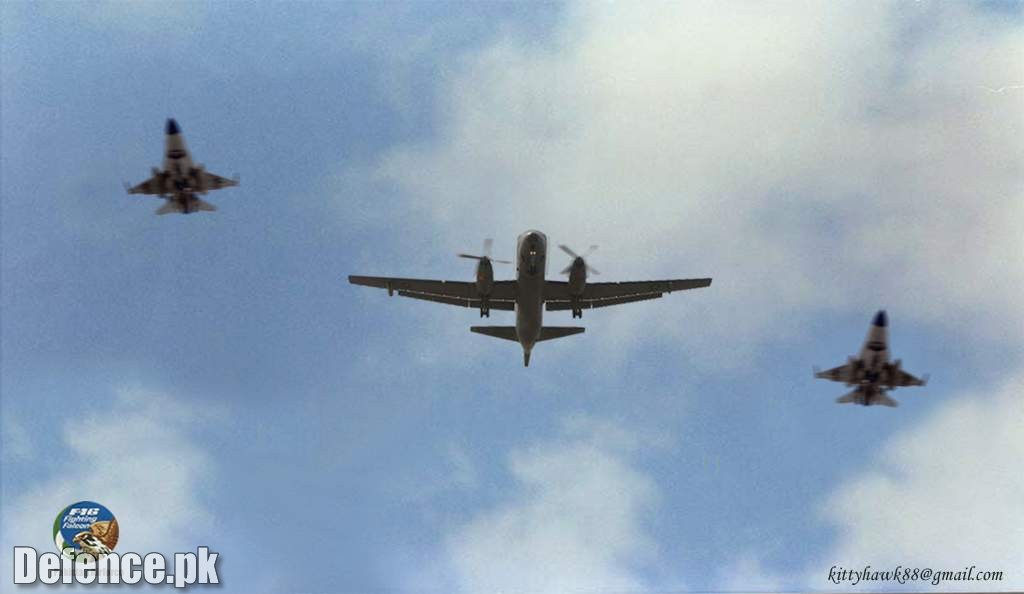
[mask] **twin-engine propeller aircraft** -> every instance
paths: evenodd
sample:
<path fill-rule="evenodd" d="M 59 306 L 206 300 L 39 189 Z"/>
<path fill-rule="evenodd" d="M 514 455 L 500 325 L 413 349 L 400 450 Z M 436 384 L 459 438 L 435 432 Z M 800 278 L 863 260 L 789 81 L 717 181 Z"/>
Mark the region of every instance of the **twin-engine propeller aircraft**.
<path fill-rule="evenodd" d="M 814 377 L 845 383 L 849 386 L 857 386 L 853 391 L 838 398 L 837 403 L 854 403 L 866 406 L 877 405 L 896 407 L 899 403 L 886 395 L 886 391 L 898 387 L 926 385 L 927 377 L 919 379 L 901 369 L 901 361 L 898 359 L 890 363 L 887 341 L 887 317 L 885 311 L 878 311 L 858 358 L 849 357 L 847 364 L 825 371 L 815 370 Z"/>
<path fill-rule="evenodd" d="M 587 271 L 597 274 L 584 260 L 565 246 L 559 246 L 575 259 L 563 272 L 569 276 L 568 282 L 546 280 L 547 237 L 539 231 L 527 231 L 519 236 L 517 244 L 517 276 L 516 280 L 494 281 L 492 261 L 489 254 L 491 242 L 486 240 L 484 255 L 478 256 L 463 254 L 459 256 L 478 260 L 475 282 L 427 280 L 381 277 L 348 276 L 352 284 L 386 289 L 388 294 L 480 309 L 480 317 L 489 317 L 491 309 L 516 311 L 516 326 L 474 326 L 469 329 L 475 333 L 519 342 L 523 348 L 524 365 L 528 366 L 535 343 L 584 332 L 584 327 L 542 326 L 543 310 L 554 311 L 571 310 L 574 318 L 582 318 L 582 310 L 659 298 L 664 294 L 674 291 L 706 287 L 711 284 L 711 278 L 651 281 L 587 283 Z"/>
<path fill-rule="evenodd" d="M 217 207 L 197 197 L 196 193 L 205 195 L 208 191 L 239 185 L 238 179 L 227 179 L 205 171 L 204 165 L 194 165 L 187 149 L 179 127 L 174 119 L 168 119 L 166 123 L 165 154 L 163 170 L 153 167 L 151 178 L 133 187 L 126 188 L 129 194 L 157 195 L 167 200 L 166 204 L 155 212 L 159 215 L 174 213 L 188 214 L 199 211 L 215 211 Z"/>

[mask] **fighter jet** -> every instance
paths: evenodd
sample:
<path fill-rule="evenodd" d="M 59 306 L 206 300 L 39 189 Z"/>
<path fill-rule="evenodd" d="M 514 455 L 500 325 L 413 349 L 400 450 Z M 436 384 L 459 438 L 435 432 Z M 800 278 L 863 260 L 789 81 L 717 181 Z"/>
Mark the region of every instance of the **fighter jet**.
<path fill-rule="evenodd" d="M 163 171 L 153 166 L 151 178 L 133 187 L 126 187 L 128 194 L 139 194 L 156 195 L 167 200 L 166 204 L 155 212 L 159 215 L 174 213 L 188 214 L 199 211 L 216 211 L 215 206 L 197 197 L 197 193 L 205 195 L 208 191 L 239 185 L 238 179 L 227 179 L 205 171 L 203 164 L 194 165 L 185 144 L 180 128 L 174 119 L 168 119 L 166 123 L 165 152 Z"/>
<path fill-rule="evenodd" d="M 471 326 L 471 332 L 518 342 L 522 346 L 525 366 L 529 365 L 532 350 L 536 343 L 585 332 L 583 327 L 543 326 L 543 311 L 571 311 L 574 318 L 582 318 L 582 310 L 659 298 L 665 293 L 710 286 L 711 278 L 650 281 L 587 283 L 588 272 L 597 274 L 595 270 L 588 266 L 584 258 L 565 246 L 558 246 L 573 257 L 572 263 L 561 273 L 568 275 L 568 281 L 546 280 L 547 238 L 542 232 L 531 230 L 519 235 L 517 245 L 517 274 L 515 280 L 494 280 L 492 261 L 489 254 L 490 240 L 486 241 L 484 255 L 458 254 L 462 257 L 478 260 L 475 282 L 428 280 L 382 277 L 348 276 L 351 284 L 387 289 L 387 294 L 479 309 L 480 317 L 489 317 L 492 309 L 514 311 L 516 315 L 516 326 Z"/>
<path fill-rule="evenodd" d="M 814 376 L 817 378 L 846 383 L 847 386 L 857 386 L 853 391 L 838 398 L 837 403 L 854 403 L 866 406 L 877 405 L 896 407 L 899 403 L 886 395 L 886 391 L 898 387 L 926 385 L 927 377 L 919 379 L 901 369 L 901 362 L 898 358 L 890 364 L 887 340 L 887 315 L 883 309 L 876 314 L 858 358 L 849 357 L 847 364 L 825 371 L 815 370 Z"/>

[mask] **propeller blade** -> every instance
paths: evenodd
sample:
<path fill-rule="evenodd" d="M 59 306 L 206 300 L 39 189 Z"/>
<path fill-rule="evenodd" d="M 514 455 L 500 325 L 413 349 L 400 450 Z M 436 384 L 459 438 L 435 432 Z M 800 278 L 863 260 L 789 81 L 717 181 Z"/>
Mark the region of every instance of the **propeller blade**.
<path fill-rule="evenodd" d="M 572 264 L 569 265 L 560 272 L 560 274 L 564 275 L 568 275 L 571 271 L 572 267 Z"/>
<path fill-rule="evenodd" d="M 487 260 L 493 263 L 510 264 L 513 262 L 505 260 L 500 260 L 492 259 L 486 256 L 473 255 L 460 253 L 456 256 L 463 258 L 471 259 L 480 261 Z"/>
<path fill-rule="evenodd" d="M 493 246 L 493 239 L 489 238 L 485 238 L 483 245 L 483 256 L 460 253 L 456 255 L 459 257 L 481 261 L 486 260 L 496 263 L 506 264 L 510 264 L 513 262 L 506 260 L 495 260 L 490 257 Z"/>
<path fill-rule="evenodd" d="M 595 275 L 599 275 L 600 272 L 588 264 L 586 262 L 586 258 L 595 251 L 599 247 L 596 245 L 591 245 L 583 255 L 578 255 L 569 247 L 563 244 L 559 244 L 559 248 L 571 257 L 573 258 L 574 264 L 577 259 L 582 260 L 588 272 Z M 573 265 L 571 263 L 570 266 L 563 270 L 561 274 L 567 274 Z"/>

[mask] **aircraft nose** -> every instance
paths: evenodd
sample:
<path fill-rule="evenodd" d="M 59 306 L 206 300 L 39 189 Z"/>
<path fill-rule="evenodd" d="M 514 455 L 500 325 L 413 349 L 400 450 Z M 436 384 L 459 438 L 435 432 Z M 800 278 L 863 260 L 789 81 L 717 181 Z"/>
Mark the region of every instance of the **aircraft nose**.
<path fill-rule="evenodd" d="M 176 122 L 173 118 L 168 118 L 166 125 L 166 135 L 172 135 L 180 133 L 180 129 Z"/>
<path fill-rule="evenodd" d="M 873 324 L 878 327 L 887 327 L 887 316 L 885 310 L 880 310 L 876 315 Z"/>

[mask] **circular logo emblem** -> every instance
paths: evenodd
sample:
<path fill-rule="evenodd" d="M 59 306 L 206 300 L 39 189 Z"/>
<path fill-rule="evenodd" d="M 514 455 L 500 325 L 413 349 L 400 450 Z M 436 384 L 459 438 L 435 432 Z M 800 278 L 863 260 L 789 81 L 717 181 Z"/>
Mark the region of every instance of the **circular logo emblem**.
<path fill-rule="evenodd" d="M 53 531 L 54 542 L 63 555 L 73 560 L 79 554 L 87 553 L 98 559 L 112 552 L 117 543 L 119 535 L 119 527 L 116 519 L 109 509 L 98 503 L 90 501 L 80 501 L 69 506 L 59 512 L 54 522 Z"/>

